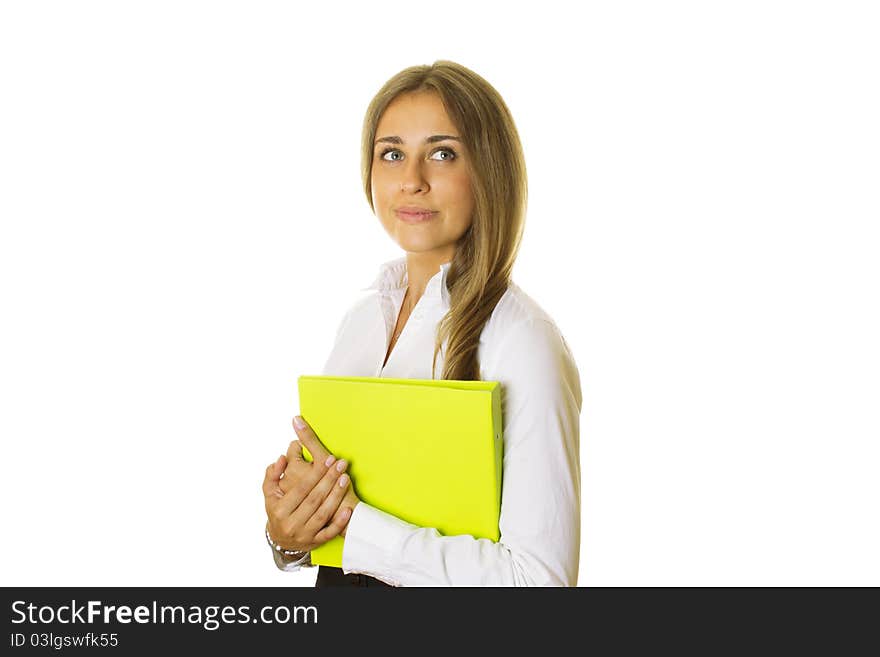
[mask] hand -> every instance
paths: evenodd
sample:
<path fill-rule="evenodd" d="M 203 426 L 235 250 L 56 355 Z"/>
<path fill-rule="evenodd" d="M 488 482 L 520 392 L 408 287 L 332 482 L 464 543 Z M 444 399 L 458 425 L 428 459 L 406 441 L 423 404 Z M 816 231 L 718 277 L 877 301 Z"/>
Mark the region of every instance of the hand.
<path fill-rule="evenodd" d="M 339 507 L 349 486 L 348 476 L 336 468 L 337 463 L 327 452 L 310 430 L 302 439 L 314 458 L 314 463 L 307 463 L 302 456 L 302 447 L 297 440 L 290 442 L 287 457 L 283 456 L 267 467 L 263 485 L 263 490 L 268 521 L 267 526 L 270 536 L 275 543 L 288 550 L 307 551 L 319 546 L 342 532 L 351 514 L 351 507 Z M 282 472 L 287 472 L 284 478 L 286 491 L 281 488 Z"/>
<path fill-rule="evenodd" d="M 301 476 L 301 463 L 309 464 L 302 459 L 301 449 L 298 449 L 292 460 L 289 449 L 285 464 L 284 475 L 278 483 L 277 496 L 281 497 L 295 486 L 297 476 Z M 340 534 L 345 537 L 347 522 L 360 500 L 354 489 L 354 483 L 349 476 L 349 485 L 333 519 L 334 524 L 338 523 L 344 525 Z M 320 462 L 320 458 L 312 446 L 317 448 L 326 459 L 329 455 L 307 422 L 304 428 L 298 430 L 294 423 L 294 430 L 312 454 L 313 463 Z M 348 464 L 345 460 L 341 459 L 335 463 L 337 468 L 342 468 L 341 472 L 344 472 Z M 291 446 L 299 447 L 298 441 L 292 441 Z M 349 513 L 343 518 L 342 514 L 348 509 Z"/>

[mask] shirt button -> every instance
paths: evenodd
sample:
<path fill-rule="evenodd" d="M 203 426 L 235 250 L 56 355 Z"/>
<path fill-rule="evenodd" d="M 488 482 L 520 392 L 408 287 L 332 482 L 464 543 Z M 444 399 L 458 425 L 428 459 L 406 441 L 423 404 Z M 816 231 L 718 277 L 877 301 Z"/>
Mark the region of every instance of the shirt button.
<path fill-rule="evenodd" d="M 417 320 L 421 320 L 422 316 L 422 312 L 420 311 L 417 312 L 413 314 L 413 318 Z"/>

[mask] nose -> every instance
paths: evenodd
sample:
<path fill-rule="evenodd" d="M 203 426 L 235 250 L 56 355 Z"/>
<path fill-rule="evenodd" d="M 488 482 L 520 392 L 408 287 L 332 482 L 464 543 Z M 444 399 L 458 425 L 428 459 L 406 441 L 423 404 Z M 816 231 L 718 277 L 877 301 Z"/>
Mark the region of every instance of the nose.
<path fill-rule="evenodd" d="M 408 193 L 412 193 L 427 190 L 429 186 L 423 171 L 421 163 L 412 158 L 409 162 L 405 163 L 401 170 L 401 190 Z"/>

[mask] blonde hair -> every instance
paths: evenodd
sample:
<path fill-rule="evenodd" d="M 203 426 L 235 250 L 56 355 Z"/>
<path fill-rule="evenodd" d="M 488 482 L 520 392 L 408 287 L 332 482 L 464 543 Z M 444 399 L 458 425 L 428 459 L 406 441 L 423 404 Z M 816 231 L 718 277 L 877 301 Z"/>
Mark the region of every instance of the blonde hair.
<path fill-rule="evenodd" d="M 449 339 L 441 379 L 479 380 L 478 345 L 482 330 L 508 286 L 523 234 L 527 196 L 527 175 L 521 143 L 511 114 L 500 94 L 484 79 L 464 66 L 448 60 L 439 60 L 430 65 L 412 66 L 401 71 L 386 82 L 371 101 L 366 112 L 362 134 L 362 178 L 369 205 L 375 213 L 372 199 L 371 174 L 377 125 L 387 106 L 401 94 L 426 91 L 438 94 L 468 153 L 470 179 L 475 204 L 472 224 L 458 242 L 446 278 L 450 299 L 450 309 L 438 326 L 432 365 L 433 379 L 437 355 L 444 341 Z"/>

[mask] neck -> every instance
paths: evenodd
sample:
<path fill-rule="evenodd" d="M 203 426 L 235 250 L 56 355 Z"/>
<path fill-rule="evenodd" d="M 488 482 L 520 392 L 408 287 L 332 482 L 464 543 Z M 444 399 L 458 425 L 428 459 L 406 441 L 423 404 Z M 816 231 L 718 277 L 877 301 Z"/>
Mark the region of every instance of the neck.
<path fill-rule="evenodd" d="M 438 252 L 436 251 L 421 253 L 407 253 L 407 278 L 408 282 L 407 297 L 405 304 L 408 309 L 413 308 L 424 293 L 429 280 L 440 271 L 441 265 L 450 262 L 454 254 L 454 248 Z"/>

